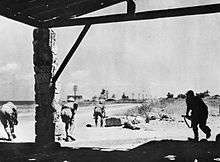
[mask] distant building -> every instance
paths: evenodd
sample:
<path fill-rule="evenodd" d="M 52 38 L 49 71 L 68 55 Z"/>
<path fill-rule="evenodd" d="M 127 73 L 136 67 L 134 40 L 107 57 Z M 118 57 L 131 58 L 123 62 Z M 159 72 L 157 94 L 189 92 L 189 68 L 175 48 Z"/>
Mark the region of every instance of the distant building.
<path fill-rule="evenodd" d="M 121 98 L 123 100 L 129 100 L 129 96 L 126 96 L 124 92 Z"/>
<path fill-rule="evenodd" d="M 108 94 L 109 94 L 108 90 L 102 89 L 102 90 L 100 94 L 99 99 L 107 100 L 108 98 Z"/>
<path fill-rule="evenodd" d="M 74 98 L 74 100 L 79 101 L 81 101 L 83 99 L 82 95 L 68 95 L 67 97 L 67 101 L 69 98 Z"/>

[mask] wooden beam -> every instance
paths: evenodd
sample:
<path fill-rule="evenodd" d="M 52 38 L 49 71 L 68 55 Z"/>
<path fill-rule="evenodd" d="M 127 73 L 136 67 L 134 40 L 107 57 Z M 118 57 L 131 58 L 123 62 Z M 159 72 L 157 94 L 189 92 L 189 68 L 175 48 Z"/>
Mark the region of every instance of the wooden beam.
<path fill-rule="evenodd" d="M 43 26 L 50 27 L 60 27 L 75 26 L 89 24 L 96 24 L 111 23 L 129 21 L 145 20 L 152 19 L 175 17 L 194 15 L 208 14 L 220 12 L 220 4 L 211 4 L 209 5 L 205 5 L 189 7 L 178 8 L 161 10 L 157 10 L 141 12 L 137 13 L 133 15 L 123 14 L 110 15 L 93 17 L 79 18 L 70 19 L 63 21 L 60 23 L 55 22 L 51 21 L 48 22 L 43 24 Z"/>
<path fill-rule="evenodd" d="M 97 1 L 76 3 L 71 3 L 64 5 L 64 4 L 62 5 L 50 6 L 42 8 L 37 8 L 34 10 L 29 10 L 30 14 L 30 15 L 34 15 L 37 18 L 41 20 L 47 20 L 56 17 L 59 19 L 68 18 L 72 16 L 76 16 L 77 17 L 85 14 L 105 8 L 116 4 L 124 1 L 126 0 L 113 0 L 109 1 L 99 0 L 95 0 Z"/>
<path fill-rule="evenodd" d="M 58 70 L 52 79 L 52 83 L 55 84 L 57 80 L 66 66 L 76 50 L 84 37 L 89 29 L 91 25 L 92 24 L 86 24 L 82 31 L 81 32 L 79 36 L 74 44 L 65 58 L 60 66 Z"/>
<path fill-rule="evenodd" d="M 96 3 L 96 5 L 94 4 L 85 8 L 85 6 L 79 5 L 77 8 L 73 9 L 75 8 L 70 8 L 64 13 L 58 13 L 59 17 L 56 17 L 58 18 L 52 20 L 54 25 L 56 23 L 60 23 L 64 22 L 69 19 L 73 16 L 76 16 L 77 17 L 94 11 L 99 10 L 106 7 L 116 4 L 126 1 L 124 0 L 114 0 L 101 4 L 97 5 Z"/>
<path fill-rule="evenodd" d="M 50 0 L 52 1 L 48 0 L 22 0 L 18 1 L 12 0 L 6 0 L 8 1 L 3 1 L 1 2 L 0 0 L 0 5 L 9 6 L 13 9 L 20 11 L 24 11 L 28 10 L 32 11 L 36 9 L 37 8 L 45 7 L 46 5 L 51 6 L 51 5 L 56 6 L 56 7 L 64 4 L 64 1 L 60 0 Z M 68 2 L 73 1 L 77 2 L 75 1 L 77 0 L 68 0 Z"/>
<path fill-rule="evenodd" d="M 0 15 L 1 15 L 10 19 L 12 19 L 16 21 L 21 22 L 28 25 L 36 27 L 39 27 L 40 26 L 40 22 L 37 20 L 29 16 L 29 17 L 25 15 L 21 14 L 23 13 L 14 12 L 10 9 L 5 7 L 0 6 Z"/>
<path fill-rule="evenodd" d="M 34 4 L 36 3 L 31 4 L 30 2 L 28 5 L 27 3 L 25 8 L 21 10 L 21 12 L 26 13 L 28 13 L 32 15 L 40 15 L 41 13 L 48 12 L 60 9 L 64 9 L 70 5 L 79 5 L 77 4 L 81 2 L 78 0 L 79 2 L 72 0 L 65 3 L 65 1 L 61 0 L 57 0 L 59 1 L 43 1 L 40 3 L 38 3 Z M 15 8 L 19 7 L 19 3 L 17 7 L 16 5 Z"/>

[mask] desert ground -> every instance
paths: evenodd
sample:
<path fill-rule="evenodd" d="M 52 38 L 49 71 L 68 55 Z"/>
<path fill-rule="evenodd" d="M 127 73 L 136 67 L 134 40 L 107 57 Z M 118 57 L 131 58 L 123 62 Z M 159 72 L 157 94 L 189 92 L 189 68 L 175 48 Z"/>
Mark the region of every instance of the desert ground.
<path fill-rule="evenodd" d="M 122 126 L 106 127 L 95 126 L 93 116 L 93 106 L 79 107 L 77 114 L 76 112 L 74 137 L 76 140 L 72 142 L 65 142 L 64 140 L 56 138 L 61 145 L 61 147 L 51 151 L 47 150 L 41 150 L 35 149 L 34 138 L 35 138 L 34 129 L 34 109 L 33 107 L 26 110 L 20 110 L 18 118 L 19 124 L 15 129 L 17 138 L 10 142 L 3 140 L 7 137 L 3 130 L 2 126 L 0 126 L 0 146 L 2 145 L 0 152 L 2 156 L 0 156 L 0 161 L 171 161 L 220 161 L 219 147 L 214 142 L 217 134 L 220 133 L 220 124 L 219 107 L 220 103 L 218 99 L 203 99 L 209 107 L 209 114 L 208 125 L 212 130 L 212 137 L 206 141 L 195 143 L 187 141 L 187 137 L 193 137 L 192 129 L 188 128 L 180 115 L 185 114 L 186 107 L 184 99 L 174 99 L 168 100 L 164 99 L 160 100 L 152 101 L 151 107 L 147 114 L 150 118 L 149 123 L 145 123 L 145 117 L 143 114 L 143 110 L 140 111 L 141 104 L 116 104 L 106 105 L 106 116 L 120 118 L 122 123 L 127 122 L 133 124 L 131 125 L 140 129 L 136 130 L 128 129 Z M 201 139 L 205 138 L 205 135 L 199 130 L 200 138 Z M 93 127 L 86 127 L 87 124 L 91 124 Z M 166 115 L 166 118 L 161 117 Z"/>

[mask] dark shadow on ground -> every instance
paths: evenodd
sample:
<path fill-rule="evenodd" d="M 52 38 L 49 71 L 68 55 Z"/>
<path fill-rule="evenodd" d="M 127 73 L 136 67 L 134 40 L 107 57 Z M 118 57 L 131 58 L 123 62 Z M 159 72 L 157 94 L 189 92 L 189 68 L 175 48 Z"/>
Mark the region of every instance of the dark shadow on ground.
<path fill-rule="evenodd" d="M 31 161 L 43 161 L 47 162 L 52 161 L 56 162 L 73 161 L 83 161 L 81 162 L 90 161 L 103 162 L 105 161 L 110 162 L 114 162 L 118 161 L 123 162 L 127 162 L 131 161 L 134 162 L 138 161 L 161 162 L 175 161 L 188 162 L 195 162 L 193 161 L 204 162 L 215 161 L 216 158 L 220 158 L 220 146 L 218 146 L 213 142 L 199 142 L 197 143 L 185 141 L 167 140 L 163 140 L 161 141 L 152 141 L 144 144 L 138 147 L 128 151 L 114 151 L 108 152 L 102 151 L 101 152 L 102 148 L 97 149 L 91 148 L 82 148 L 76 149 L 65 147 L 58 147 L 53 149 L 43 148 L 45 149 L 39 148 L 35 143 L 0 143 L 0 161 L 14 161 L 18 162 Z"/>

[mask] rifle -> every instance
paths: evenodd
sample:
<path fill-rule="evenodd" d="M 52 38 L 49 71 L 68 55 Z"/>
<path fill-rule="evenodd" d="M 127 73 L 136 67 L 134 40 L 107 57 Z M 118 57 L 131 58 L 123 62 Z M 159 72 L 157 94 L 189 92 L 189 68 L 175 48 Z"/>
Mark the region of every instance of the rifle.
<path fill-rule="evenodd" d="M 188 128 L 192 128 L 189 124 L 186 119 L 190 120 L 191 122 L 191 116 L 185 115 L 180 115 L 183 117 L 186 124 Z"/>

